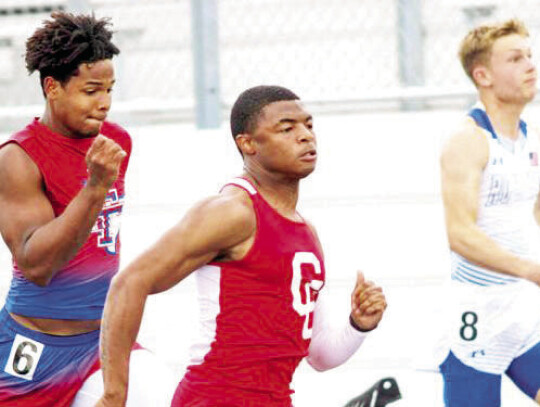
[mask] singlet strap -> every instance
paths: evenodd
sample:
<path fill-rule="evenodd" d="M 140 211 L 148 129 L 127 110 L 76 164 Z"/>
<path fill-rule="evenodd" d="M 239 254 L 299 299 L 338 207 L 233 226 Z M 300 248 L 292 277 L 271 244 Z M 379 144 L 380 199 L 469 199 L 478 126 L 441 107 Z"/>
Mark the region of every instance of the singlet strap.
<path fill-rule="evenodd" d="M 257 191 L 255 187 L 253 186 L 251 182 L 244 178 L 238 177 L 232 179 L 223 186 L 234 185 L 239 187 L 245 190 L 251 195 L 256 195 Z"/>
<path fill-rule="evenodd" d="M 475 120 L 476 124 L 490 133 L 493 139 L 498 139 L 497 134 L 496 134 L 489 118 L 485 111 L 479 107 L 475 107 L 469 111 L 469 116 Z M 520 120 L 519 125 L 520 129 L 526 138 L 527 136 L 527 127 L 526 123 L 522 120 Z"/>

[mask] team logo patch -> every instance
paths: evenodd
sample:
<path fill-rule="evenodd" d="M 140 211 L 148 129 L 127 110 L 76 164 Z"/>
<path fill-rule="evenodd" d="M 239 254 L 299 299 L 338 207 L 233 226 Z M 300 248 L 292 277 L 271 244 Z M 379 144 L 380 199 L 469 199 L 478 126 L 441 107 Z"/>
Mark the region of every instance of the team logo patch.
<path fill-rule="evenodd" d="M 482 356 L 486 356 L 486 354 L 485 350 L 481 349 L 480 350 L 476 350 L 472 352 L 471 353 L 471 358 L 474 358 Z"/>
<path fill-rule="evenodd" d="M 98 247 L 103 247 L 108 254 L 117 254 L 118 248 L 118 237 L 120 229 L 120 217 L 125 198 L 119 196 L 117 191 L 114 187 L 108 193 L 106 197 L 102 211 L 101 211 L 91 232 L 92 233 L 98 233 L 97 241 Z"/>

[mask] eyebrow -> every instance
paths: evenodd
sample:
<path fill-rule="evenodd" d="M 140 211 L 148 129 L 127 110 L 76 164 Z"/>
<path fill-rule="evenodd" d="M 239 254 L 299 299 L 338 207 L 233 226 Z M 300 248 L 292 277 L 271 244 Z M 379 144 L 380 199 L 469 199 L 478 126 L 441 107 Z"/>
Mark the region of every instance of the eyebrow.
<path fill-rule="evenodd" d="M 277 125 L 284 123 L 295 123 L 299 121 L 300 120 L 289 118 L 284 118 L 278 121 Z M 310 115 L 306 117 L 304 121 L 309 121 L 313 119 L 312 115 Z"/>
<path fill-rule="evenodd" d="M 532 48 L 530 47 L 526 47 L 524 48 L 513 48 L 508 50 L 508 51 L 513 52 L 524 52 L 522 51 L 528 52 L 532 51 Z"/>
<path fill-rule="evenodd" d="M 86 82 L 85 85 L 94 85 L 99 86 L 103 85 L 103 81 L 95 80 L 90 80 Z M 114 85 L 116 82 L 115 78 L 114 80 L 113 78 L 111 85 Z"/>

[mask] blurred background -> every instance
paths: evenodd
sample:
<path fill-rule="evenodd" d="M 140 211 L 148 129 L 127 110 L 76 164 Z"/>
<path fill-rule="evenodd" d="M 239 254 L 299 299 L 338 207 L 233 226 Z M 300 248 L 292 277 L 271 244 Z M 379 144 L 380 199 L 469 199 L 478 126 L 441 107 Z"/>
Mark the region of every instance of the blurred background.
<path fill-rule="evenodd" d="M 316 225 L 326 254 L 329 294 L 337 323 L 347 319 L 350 294 L 358 268 L 384 288 L 390 304 L 385 318 L 358 353 L 342 367 L 320 374 L 302 363 L 295 377 L 295 407 L 340 407 L 383 377 L 395 377 L 404 397 L 393 406 L 442 407 L 442 388 L 436 365 L 442 360 L 436 348 L 444 331 L 449 267 L 440 194 L 438 157 L 445 139 L 475 99 L 474 88 L 462 70 L 457 57 L 458 43 L 471 27 L 481 22 L 520 17 L 529 27 L 535 55 L 540 37 L 540 7 L 531 0 L 179 0 L 0 0 L 0 142 L 43 112 L 43 99 L 37 75 L 28 76 L 24 63 L 24 42 L 52 11 L 94 12 L 98 17 L 110 17 L 121 54 L 115 60 L 117 81 L 110 118 L 127 128 L 134 140 L 122 230 L 122 264 L 126 264 L 181 218 L 188 208 L 203 197 L 217 192 L 224 182 L 241 172 L 242 162 L 228 131 L 228 112 L 239 92 L 258 84 L 279 84 L 295 90 L 314 114 L 319 147 L 318 170 L 302 183 L 300 211 Z M 188 362 L 189 344 L 196 336 L 197 309 L 194 283 L 190 277 L 173 289 L 150 299 L 138 340 L 165 361 L 180 379 Z M 0 244 L 0 304 L 10 282 L 10 257 L 5 245 Z M 534 406 L 504 380 L 502 406 Z M 538 120 L 538 104 L 534 101 L 524 115 L 534 126 Z"/>
<path fill-rule="evenodd" d="M 516 16 L 528 23 L 535 45 L 540 24 L 540 10 L 534 0 L 382 0 L 375 1 L 342 0 L 151 0 L 0 0 L 0 82 L 2 127 L 6 126 L 30 106 L 40 105 L 42 97 L 37 81 L 25 73 L 23 56 L 25 40 L 52 10 L 93 11 L 99 16 L 111 17 L 116 33 L 115 40 L 123 52 L 117 60 L 116 114 L 129 114 L 132 121 L 154 120 L 193 121 L 202 105 L 207 126 L 225 117 L 236 96 L 245 88 L 263 83 L 277 83 L 292 88 L 322 113 L 380 110 L 432 109 L 462 106 L 468 102 L 473 90 L 456 58 L 459 40 L 470 27 L 484 20 L 504 19 Z"/>

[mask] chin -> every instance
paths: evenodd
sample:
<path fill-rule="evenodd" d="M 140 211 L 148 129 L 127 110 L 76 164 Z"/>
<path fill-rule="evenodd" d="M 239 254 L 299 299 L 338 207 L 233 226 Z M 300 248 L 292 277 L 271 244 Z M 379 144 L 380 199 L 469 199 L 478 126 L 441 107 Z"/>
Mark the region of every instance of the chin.
<path fill-rule="evenodd" d="M 298 174 L 298 178 L 301 179 L 305 178 L 311 174 L 315 169 L 315 167 L 312 167 L 312 168 L 306 171 L 304 171 Z"/>
<path fill-rule="evenodd" d="M 83 131 L 85 132 L 81 132 L 80 134 L 83 138 L 87 138 L 96 137 L 98 134 L 99 136 L 99 131 Z"/>
<path fill-rule="evenodd" d="M 80 134 L 81 134 L 85 137 L 93 137 L 97 136 L 100 132 L 101 128 L 101 126 L 97 126 L 99 127 L 90 127 L 92 128 L 81 129 Z"/>
<path fill-rule="evenodd" d="M 537 91 L 535 90 L 532 94 L 528 95 L 527 94 L 526 101 L 527 103 L 532 102 L 534 99 L 536 95 Z"/>

